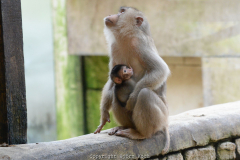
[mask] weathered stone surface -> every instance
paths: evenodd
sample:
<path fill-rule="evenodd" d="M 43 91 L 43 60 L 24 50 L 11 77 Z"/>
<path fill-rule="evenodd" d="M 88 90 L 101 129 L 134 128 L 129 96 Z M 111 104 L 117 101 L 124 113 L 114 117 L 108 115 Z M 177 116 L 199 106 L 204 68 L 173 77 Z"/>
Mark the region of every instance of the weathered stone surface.
<path fill-rule="evenodd" d="M 104 131 L 97 135 L 91 134 L 73 138 L 65 140 L 35 144 L 30 144 L 7 147 L 0 148 L 0 158 L 8 156 L 13 159 L 73 159 L 89 159 L 94 156 L 101 155 L 106 157 L 109 156 L 116 156 L 116 159 L 121 159 L 121 156 L 131 156 L 132 158 L 136 158 L 140 155 L 150 156 L 156 156 L 160 154 L 164 146 L 165 136 L 160 132 L 149 139 L 143 140 L 130 140 L 126 138 L 114 136 L 110 136 Z M 240 137 L 240 101 L 236 102 L 224 104 L 193 110 L 174 116 L 170 116 L 170 127 L 169 129 L 171 141 L 169 152 L 182 150 L 188 148 L 198 146 L 205 146 L 210 142 L 215 142 L 230 137 Z M 197 149 L 205 153 L 205 149 Z"/>
<path fill-rule="evenodd" d="M 213 146 L 210 146 L 206 147 L 197 149 L 193 149 L 186 151 L 184 156 L 186 160 L 214 160 L 216 159 L 216 155 L 215 150 Z"/>
<path fill-rule="evenodd" d="M 220 143 L 217 148 L 217 156 L 219 160 L 232 160 L 236 158 L 235 149 L 236 149 L 236 145 L 234 143 L 230 142 L 223 142 L 225 143 Z"/>
<path fill-rule="evenodd" d="M 171 142 L 170 151 L 176 151 L 196 146 L 206 146 L 210 142 L 214 142 L 233 136 L 237 137 L 240 136 L 240 101 L 229 103 L 219 105 L 215 105 L 210 107 L 206 107 L 189 111 L 179 114 L 175 116 L 170 116 L 170 128 Z"/>
<path fill-rule="evenodd" d="M 237 149 L 238 154 L 240 154 L 240 139 L 236 139 L 235 142 Z"/>
<path fill-rule="evenodd" d="M 240 159 L 240 138 L 235 140 L 236 148 L 236 159 Z"/>
<path fill-rule="evenodd" d="M 159 160 L 183 160 L 183 157 L 181 153 L 177 153 L 175 154 L 167 155 L 167 156 Z"/>
<path fill-rule="evenodd" d="M 181 153 L 176 153 L 178 154 L 175 154 L 167 156 L 167 160 L 183 160 L 183 157 Z"/>

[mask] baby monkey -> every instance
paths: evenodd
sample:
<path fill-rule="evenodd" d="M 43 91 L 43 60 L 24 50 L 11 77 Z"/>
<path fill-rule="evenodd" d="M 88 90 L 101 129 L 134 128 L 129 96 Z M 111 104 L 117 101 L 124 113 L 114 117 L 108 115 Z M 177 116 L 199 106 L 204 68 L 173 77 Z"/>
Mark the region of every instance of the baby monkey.
<path fill-rule="evenodd" d="M 115 91 L 115 97 L 116 99 L 122 107 L 125 107 L 128 99 L 129 99 L 129 95 L 131 94 L 134 89 L 136 82 L 131 78 L 133 74 L 133 70 L 132 68 L 125 65 L 119 64 L 120 65 L 115 65 L 111 71 L 110 75 L 111 79 L 115 84 L 114 93 Z"/>

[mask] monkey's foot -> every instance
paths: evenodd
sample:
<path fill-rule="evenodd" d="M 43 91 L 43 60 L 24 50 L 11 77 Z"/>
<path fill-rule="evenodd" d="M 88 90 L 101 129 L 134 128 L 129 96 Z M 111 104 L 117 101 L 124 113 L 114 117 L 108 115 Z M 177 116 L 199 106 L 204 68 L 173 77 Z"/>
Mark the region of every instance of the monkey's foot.
<path fill-rule="evenodd" d="M 147 137 L 142 136 L 139 132 L 131 128 L 123 130 L 121 130 L 117 131 L 115 134 L 115 135 L 125 137 L 132 139 L 144 139 Z"/>
<path fill-rule="evenodd" d="M 114 135 L 116 132 L 126 129 L 126 128 L 122 126 L 120 126 L 112 128 L 110 132 L 107 133 L 110 135 Z"/>

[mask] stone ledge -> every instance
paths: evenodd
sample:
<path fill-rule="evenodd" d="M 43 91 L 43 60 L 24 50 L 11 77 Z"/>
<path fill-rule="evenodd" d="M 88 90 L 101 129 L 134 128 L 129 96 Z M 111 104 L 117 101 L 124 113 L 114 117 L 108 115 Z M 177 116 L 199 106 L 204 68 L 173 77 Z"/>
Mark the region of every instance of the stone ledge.
<path fill-rule="evenodd" d="M 90 159 L 95 155 L 104 155 L 107 160 L 108 156 L 113 156 L 111 159 L 114 159 L 115 154 L 116 159 L 121 159 L 121 157 L 126 155 L 131 159 L 137 158 L 140 155 L 145 158 L 159 155 L 164 146 L 164 135 L 160 132 L 149 139 L 143 140 L 130 140 L 126 138 L 114 136 L 109 136 L 105 131 L 96 135 L 92 134 L 81 136 L 65 140 L 49 142 L 45 142 L 37 144 L 26 144 L 0 148 L 0 159 L 8 158 L 15 159 Z M 229 103 L 202 108 L 185 112 L 175 116 L 170 116 L 170 128 L 169 128 L 171 139 L 170 149 L 169 152 L 181 151 L 182 150 L 198 146 L 205 146 L 212 142 L 215 142 L 224 139 L 234 137 L 240 137 L 240 101 Z"/>

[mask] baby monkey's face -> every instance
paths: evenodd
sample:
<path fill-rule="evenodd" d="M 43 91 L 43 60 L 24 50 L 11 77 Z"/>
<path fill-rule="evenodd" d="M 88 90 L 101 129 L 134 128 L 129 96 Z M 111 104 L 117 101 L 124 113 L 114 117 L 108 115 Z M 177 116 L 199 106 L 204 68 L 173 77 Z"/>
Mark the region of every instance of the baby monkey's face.
<path fill-rule="evenodd" d="M 133 71 L 131 67 L 123 66 L 122 71 L 122 78 L 123 80 L 127 80 L 130 79 L 133 74 Z"/>
<path fill-rule="evenodd" d="M 115 78 L 114 82 L 117 84 L 121 84 L 122 82 L 127 80 L 131 78 L 133 74 L 133 69 L 130 67 L 124 66 L 120 69 L 122 70 L 119 70 L 118 75 L 119 76 Z"/>

